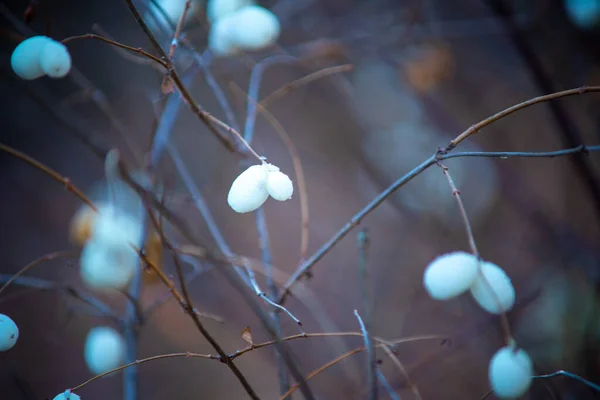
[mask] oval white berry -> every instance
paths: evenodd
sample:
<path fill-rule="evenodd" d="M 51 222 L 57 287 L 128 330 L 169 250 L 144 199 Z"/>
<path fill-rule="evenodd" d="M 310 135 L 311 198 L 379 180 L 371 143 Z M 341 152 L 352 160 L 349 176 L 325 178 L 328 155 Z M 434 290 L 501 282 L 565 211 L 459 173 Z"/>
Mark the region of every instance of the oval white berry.
<path fill-rule="evenodd" d="M 85 244 L 80 257 L 80 273 L 83 281 L 89 288 L 100 290 L 121 290 L 125 289 L 131 280 L 138 266 L 138 255 L 132 247 L 125 243 L 118 245 L 107 245 L 92 238 Z"/>
<path fill-rule="evenodd" d="M 40 65 L 45 74 L 52 78 L 61 78 L 67 75 L 71 68 L 71 57 L 66 46 L 59 42 L 52 40 L 43 45 L 40 55 Z"/>
<path fill-rule="evenodd" d="M 253 4 L 253 0 L 210 0 L 207 4 L 207 17 L 210 22 L 213 23 L 235 12 L 244 7 L 249 6 Z"/>
<path fill-rule="evenodd" d="M 17 326 L 13 320 L 9 317 L 3 314 L 0 314 L 0 351 L 6 351 L 12 348 L 16 343 L 18 339 L 19 335 L 19 330 Z"/>
<path fill-rule="evenodd" d="M 243 50 L 250 51 L 258 51 L 273 45 L 277 40 L 281 32 L 281 27 L 278 18 L 269 10 L 256 5 L 251 5 L 241 9 L 234 14 L 232 14 L 235 21 L 235 27 L 234 42 L 236 46 Z"/>
<path fill-rule="evenodd" d="M 66 391 L 57 395 L 53 400 L 79 400 L 82 398 L 81 397 L 74 393 L 73 393 L 69 390 Z"/>
<path fill-rule="evenodd" d="M 87 336 L 84 348 L 84 359 L 90 371 L 96 374 L 100 374 L 111 370 L 120 366 L 123 359 L 125 345 L 122 337 L 117 331 L 109 327 L 102 326 L 91 329 Z"/>
<path fill-rule="evenodd" d="M 510 310 L 514 304 L 515 300 L 515 291 L 510 279 L 503 269 L 496 265 L 489 262 L 483 262 L 481 268 L 481 274 L 484 276 L 478 276 L 470 290 L 471 293 L 476 302 L 485 310 L 494 314 L 498 314 Z"/>
<path fill-rule="evenodd" d="M 427 267 L 425 271 L 423 280 L 425 289 L 431 297 L 437 300 L 447 300 L 457 296 L 465 292 L 470 288 L 477 277 L 479 269 L 479 262 L 477 258 L 471 254 L 461 251 L 457 251 L 442 255 L 433 260 Z"/>
<path fill-rule="evenodd" d="M 208 48 L 215 57 L 223 57 L 232 55 L 238 52 L 238 49 L 235 42 L 235 19 L 233 15 L 227 15 L 213 23 L 210 30 L 208 40 Z"/>
<path fill-rule="evenodd" d="M 233 210 L 239 213 L 245 213 L 253 211 L 259 208 L 267 199 L 269 195 L 266 186 L 268 167 L 267 163 L 259 165 L 253 165 L 240 174 L 233 182 L 227 197 L 228 203 Z"/>
<path fill-rule="evenodd" d="M 11 66 L 16 75 L 25 80 L 33 80 L 45 75 L 45 71 L 42 68 L 40 60 L 42 50 L 47 43 L 54 41 L 50 38 L 45 36 L 33 36 L 22 41 L 14 50 L 11 56 Z"/>
<path fill-rule="evenodd" d="M 279 201 L 285 201 L 291 199 L 293 192 L 293 184 L 290 178 L 284 173 L 280 172 L 279 168 L 270 165 L 270 169 L 267 178 L 266 187 L 268 192 L 270 196 Z"/>
<path fill-rule="evenodd" d="M 517 398 L 523 395 L 528 389 L 531 383 L 533 374 L 533 364 L 528 354 L 522 349 L 517 350 L 511 346 L 507 346 L 500 349 L 493 357 L 490 362 L 489 369 L 489 380 L 496 396 L 500 398 Z"/>

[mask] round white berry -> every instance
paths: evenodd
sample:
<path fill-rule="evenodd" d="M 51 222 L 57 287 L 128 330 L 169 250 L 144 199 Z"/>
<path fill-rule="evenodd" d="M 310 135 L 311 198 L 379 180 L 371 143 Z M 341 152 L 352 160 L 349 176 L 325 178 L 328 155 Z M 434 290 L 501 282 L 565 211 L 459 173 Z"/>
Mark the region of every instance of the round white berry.
<path fill-rule="evenodd" d="M 517 398 L 523 395 L 528 389 L 531 383 L 533 374 L 533 367 L 531 359 L 525 351 L 521 349 L 518 350 L 511 346 L 507 346 L 500 349 L 493 357 L 490 362 L 489 369 L 489 379 L 496 396 L 500 398 Z"/>
<path fill-rule="evenodd" d="M 208 40 L 208 48 L 215 57 L 224 57 L 232 55 L 238 52 L 238 49 L 235 42 L 235 19 L 233 14 L 222 17 L 222 18 L 213 23 L 210 29 Z"/>
<path fill-rule="evenodd" d="M 83 281 L 89 288 L 100 290 L 121 290 L 125 289 L 131 280 L 138 266 L 138 255 L 132 247 L 125 243 L 118 245 L 108 245 L 93 238 L 85 244 L 80 257 L 80 273 Z"/>
<path fill-rule="evenodd" d="M 213 23 L 237 11 L 242 8 L 253 4 L 253 0 L 210 0 L 207 4 L 207 17 L 210 22 Z"/>
<path fill-rule="evenodd" d="M 293 192 L 293 184 L 290 178 L 285 174 L 279 171 L 279 168 L 273 167 L 277 169 L 275 170 L 271 169 L 268 174 L 267 178 L 266 187 L 268 192 L 270 196 L 279 201 L 285 201 L 291 199 Z"/>
<path fill-rule="evenodd" d="M 90 371 L 96 374 L 100 374 L 111 370 L 120 366 L 122 361 L 125 348 L 124 340 L 119 333 L 110 327 L 103 326 L 91 329 L 87 336 L 84 348 L 84 359 Z"/>
<path fill-rule="evenodd" d="M 140 219 L 113 206 L 104 206 L 98 208 L 98 212 L 95 218 L 92 233 L 93 240 L 100 242 L 108 246 L 134 245 L 135 247 L 140 248 L 143 237 L 143 225 Z"/>
<path fill-rule="evenodd" d="M 477 277 L 479 269 L 479 262 L 477 258 L 471 254 L 461 251 L 457 251 L 442 255 L 433 260 L 427 267 L 425 271 L 423 280 L 425 289 L 431 297 L 437 300 L 447 300 L 457 296 L 465 292 L 470 288 Z"/>
<path fill-rule="evenodd" d="M 250 51 L 258 51 L 273 45 L 277 40 L 281 32 L 281 27 L 278 18 L 269 10 L 256 5 L 251 5 L 241 9 L 234 14 L 232 14 L 235 21 L 235 29 L 234 42 L 236 46 L 243 50 Z"/>
<path fill-rule="evenodd" d="M 61 78 L 67 75 L 71 68 L 71 57 L 66 46 L 59 42 L 52 40 L 43 45 L 40 55 L 40 64 L 43 71 L 51 78 Z"/>
<path fill-rule="evenodd" d="M 16 75 L 25 80 L 33 80 L 45 75 L 45 71 L 42 68 L 40 61 L 42 50 L 47 43 L 54 41 L 47 36 L 33 36 L 22 41 L 14 50 L 11 56 L 11 66 Z"/>
<path fill-rule="evenodd" d="M 12 348 L 16 343 L 18 339 L 19 335 L 19 330 L 17 326 L 13 320 L 9 317 L 3 314 L 0 314 L 0 351 L 6 351 Z"/>
<path fill-rule="evenodd" d="M 233 210 L 239 213 L 245 213 L 253 211 L 259 208 L 267 199 L 269 195 L 266 187 L 268 168 L 267 164 L 253 165 L 240 174 L 233 182 L 227 197 L 228 203 Z"/>
<path fill-rule="evenodd" d="M 57 395 L 53 400 L 79 400 L 82 398 L 81 397 L 74 393 L 73 393 L 69 390 L 66 391 Z"/>
<path fill-rule="evenodd" d="M 510 279 L 506 273 L 498 266 L 489 262 L 483 262 L 481 268 L 481 275 L 478 276 L 470 290 L 471 293 L 476 302 L 485 310 L 494 314 L 498 314 L 510 310 L 514 304 L 515 300 L 515 291 Z"/>

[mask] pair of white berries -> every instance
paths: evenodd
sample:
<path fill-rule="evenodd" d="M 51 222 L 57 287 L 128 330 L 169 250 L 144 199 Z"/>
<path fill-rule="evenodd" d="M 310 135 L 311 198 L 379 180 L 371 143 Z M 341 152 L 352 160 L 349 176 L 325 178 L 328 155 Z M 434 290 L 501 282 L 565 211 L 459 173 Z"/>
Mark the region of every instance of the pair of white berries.
<path fill-rule="evenodd" d="M 19 335 L 19 330 L 15 322 L 11 318 L 4 314 L 0 314 L 0 351 L 6 351 L 12 348 L 16 343 L 18 339 Z"/>
<path fill-rule="evenodd" d="M 45 36 L 35 36 L 24 40 L 16 47 L 11 56 L 11 66 L 16 75 L 25 80 L 31 80 L 39 78 L 46 75 L 52 78 L 61 78 L 67 75 L 71 68 L 71 57 L 67 49 L 63 44 Z"/>
<path fill-rule="evenodd" d="M 90 238 L 84 245 L 80 258 L 80 271 L 83 282 L 90 288 L 99 290 L 106 289 L 122 290 L 129 284 L 138 266 L 138 255 L 132 245 L 139 249 L 143 240 L 143 234 L 142 225 L 138 219 L 121 210 L 114 205 L 109 204 L 100 207 L 94 221 Z"/>
<path fill-rule="evenodd" d="M 259 165 L 253 165 L 240 174 L 233 182 L 228 194 L 227 202 L 233 210 L 239 213 L 245 213 L 253 211 L 262 206 L 269 196 L 279 201 L 285 201 L 291 199 L 293 192 L 293 183 L 287 175 L 281 172 L 279 168 L 271 164 L 263 163 Z"/>
<path fill-rule="evenodd" d="M 478 260 L 474 255 L 465 252 L 457 251 L 440 256 L 433 260 L 427 267 L 424 274 L 424 287 L 431 297 L 438 300 L 448 300 L 469 291 L 476 302 L 485 310 L 493 314 L 498 314 L 508 311 L 513 307 L 515 300 L 515 291 L 510 279 L 503 269 L 492 263 Z M 531 359 L 525 351 L 517 348 L 512 344 L 500 349 L 491 359 L 488 372 L 491 385 L 497 397 L 504 398 L 518 398 L 528 390 L 533 376 L 533 367 Z"/>
<path fill-rule="evenodd" d="M 106 155 L 105 170 L 107 182 L 108 200 L 100 206 L 92 224 L 89 240 L 86 241 L 80 257 L 80 270 L 83 281 L 89 287 L 96 289 L 112 289 L 121 290 L 126 288 L 139 266 L 137 249 L 141 249 L 144 238 L 143 219 L 143 206 L 139 197 L 126 190 L 127 185 L 120 177 L 118 170 L 119 154 L 117 150 L 112 150 Z"/>
<path fill-rule="evenodd" d="M 269 10 L 255 4 L 250 0 L 210 0 L 207 7 L 207 12 L 211 25 L 208 41 L 208 46 L 213 55 L 218 57 L 232 55 L 242 51 L 256 51 L 264 49 L 274 44 L 280 36 L 281 28 L 278 18 Z"/>
<path fill-rule="evenodd" d="M 509 276 L 498 266 L 490 262 L 481 261 L 481 270 L 479 260 L 471 254 L 464 252 L 458 251 L 439 256 L 430 263 L 424 272 L 424 286 L 431 297 L 438 300 L 448 300 L 469 291 L 476 302 L 486 311 L 494 314 L 498 314 L 510 310 L 514 304 L 515 298 L 515 292 Z"/>

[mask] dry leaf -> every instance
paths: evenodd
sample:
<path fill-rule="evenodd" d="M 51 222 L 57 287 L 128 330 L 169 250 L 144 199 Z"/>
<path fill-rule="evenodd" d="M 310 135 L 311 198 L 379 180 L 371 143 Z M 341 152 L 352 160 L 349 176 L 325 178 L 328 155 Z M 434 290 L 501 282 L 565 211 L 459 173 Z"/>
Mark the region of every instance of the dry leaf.
<path fill-rule="evenodd" d="M 253 346 L 253 341 L 251 333 L 251 330 L 249 326 L 246 326 L 241 333 L 242 339 L 252 346 Z"/>

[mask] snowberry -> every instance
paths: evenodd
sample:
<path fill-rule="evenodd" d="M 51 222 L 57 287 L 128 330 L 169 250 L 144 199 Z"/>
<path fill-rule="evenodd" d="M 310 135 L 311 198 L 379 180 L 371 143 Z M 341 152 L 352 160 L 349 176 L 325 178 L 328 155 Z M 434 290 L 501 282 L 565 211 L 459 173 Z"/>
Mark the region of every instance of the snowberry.
<path fill-rule="evenodd" d="M 117 208 L 112 206 L 98 208 L 98 213 L 95 218 L 92 230 L 92 236 L 93 240 L 100 242 L 108 246 L 120 246 L 124 244 L 129 245 L 130 243 L 139 248 L 144 235 L 142 221 L 128 213 L 124 212 Z"/>
<path fill-rule="evenodd" d="M 593 28 L 600 20 L 600 5 L 598 1 L 594 0 L 564 0 L 564 5 L 567 15 L 575 25 L 576 25 L 580 28 L 585 29 Z"/>
<path fill-rule="evenodd" d="M 268 164 L 263 164 L 259 165 L 253 165 L 240 174 L 233 182 L 227 197 L 228 203 L 233 210 L 239 213 L 245 213 L 253 211 L 259 208 L 267 199 L 269 195 L 266 186 L 269 169 Z"/>
<path fill-rule="evenodd" d="M 111 370 L 120 366 L 122 361 L 125 348 L 124 340 L 119 333 L 110 327 L 102 326 L 91 329 L 87 336 L 84 348 L 84 355 L 85 361 L 90 371 L 96 374 L 100 374 Z"/>
<path fill-rule="evenodd" d="M 52 78 L 61 78 L 67 75 L 71 68 L 71 57 L 66 47 L 62 43 L 52 40 L 50 40 L 42 47 L 40 55 L 40 65 L 45 74 Z"/>
<path fill-rule="evenodd" d="M 493 357 L 490 362 L 489 369 L 489 379 L 496 396 L 500 398 L 517 398 L 523 395 L 528 389 L 531 383 L 533 374 L 533 367 L 531 359 L 525 351 L 521 349 L 517 349 L 511 346 L 507 346 L 500 349 Z"/>
<path fill-rule="evenodd" d="M 510 310 L 514 304 L 515 298 L 515 291 L 510 279 L 506 273 L 498 266 L 489 262 L 483 262 L 481 268 L 481 275 L 478 276 L 470 290 L 471 293 L 476 302 L 484 309 L 490 313 L 497 314 Z"/>
<path fill-rule="evenodd" d="M 291 199 L 293 192 L 293 184 L 290 178 L 285 174 L 281 172 L 278 167 L 268 164 L 269 171 L 267 176 L 266 187 L 268 192 L 270 196 L 276 200 L 281 201 L 285 201 Z"/>
<path fill-rule="evenodd" d="M 236 22 L 234 14 L 224 16 L 224 17 L 214 22 L 210 30 L 208 40 L 208 46 L 212 54 L 217 57 L 223 57 L 235 54 L 239 50 L 235 42 L 235 24 Z"/>
<path fill-rule="evenodd" d="M 269 47 L 277 41 L 281 32 L 281 27 L 278 19 L 272 12 L 265 8 L 255 5 L 251 5 L 241 9 L 232 15 L 235 22 L 235 27 L 233 39 L 236 46 L 243 50 L 252 51 L 260 50 Z"/>
<path fill-rule="evenodd" d="M 460 251 L 454 252 L 442 255 L 433 260 L 427 267 L 425 271 L 423 280 L 425 288 L 431 297 L 438 300 L 446 300 L 457 296 L 467 291 L 472 285 L 478 276 L 479 266 L 479 262 L 477 258 L 471 254 Z"/>
<path fill-rule="evenodd" d="M 40 63 L 40 56 L 45 45 L 53 41 L 49 37 L 43 36 L 33 36 L 22 41 L 14 50 L 11 56 L 11 66 L 16 75 L 23 79 L 28 80 L 36 79 L 46 74 Z"/>
<path fill-rule="evenodd" d="M 58 394 L 53 400 L 79 400 L 82 398 L 81 397 L 74 393 L 73 393 L 69 390 L 68 390 L 63 393 Z"/>
<path fill-rule="evenodd" d="M 207 17 L 210 22 L 213 23 L 235 12 L 244 7 L 249 6 L 253 4 L 253 0 L 209 0 L 207 7 Z"/>
<path fill-rule="evenodd" d="M 134 249 L 127 243 L 123 243 L 116 245 L 108 246 L 104 243 L 92 239 L 85 244 L 80 257 L 80 272 L 83 282 L 89 287 L 95 289 L 109 289 L 120 290 L 125 289 L 131 280 L 138 266 L 138 255 Z"/>
<path fill-rule="evenodd" d="M 19 335 L 19 330 L 17 326 L 13 320 L 9 317 L 3 314 L 0 314 L 0 351 L 6 351 L 12 348 L 16 343 L 18 339 Z"/>

